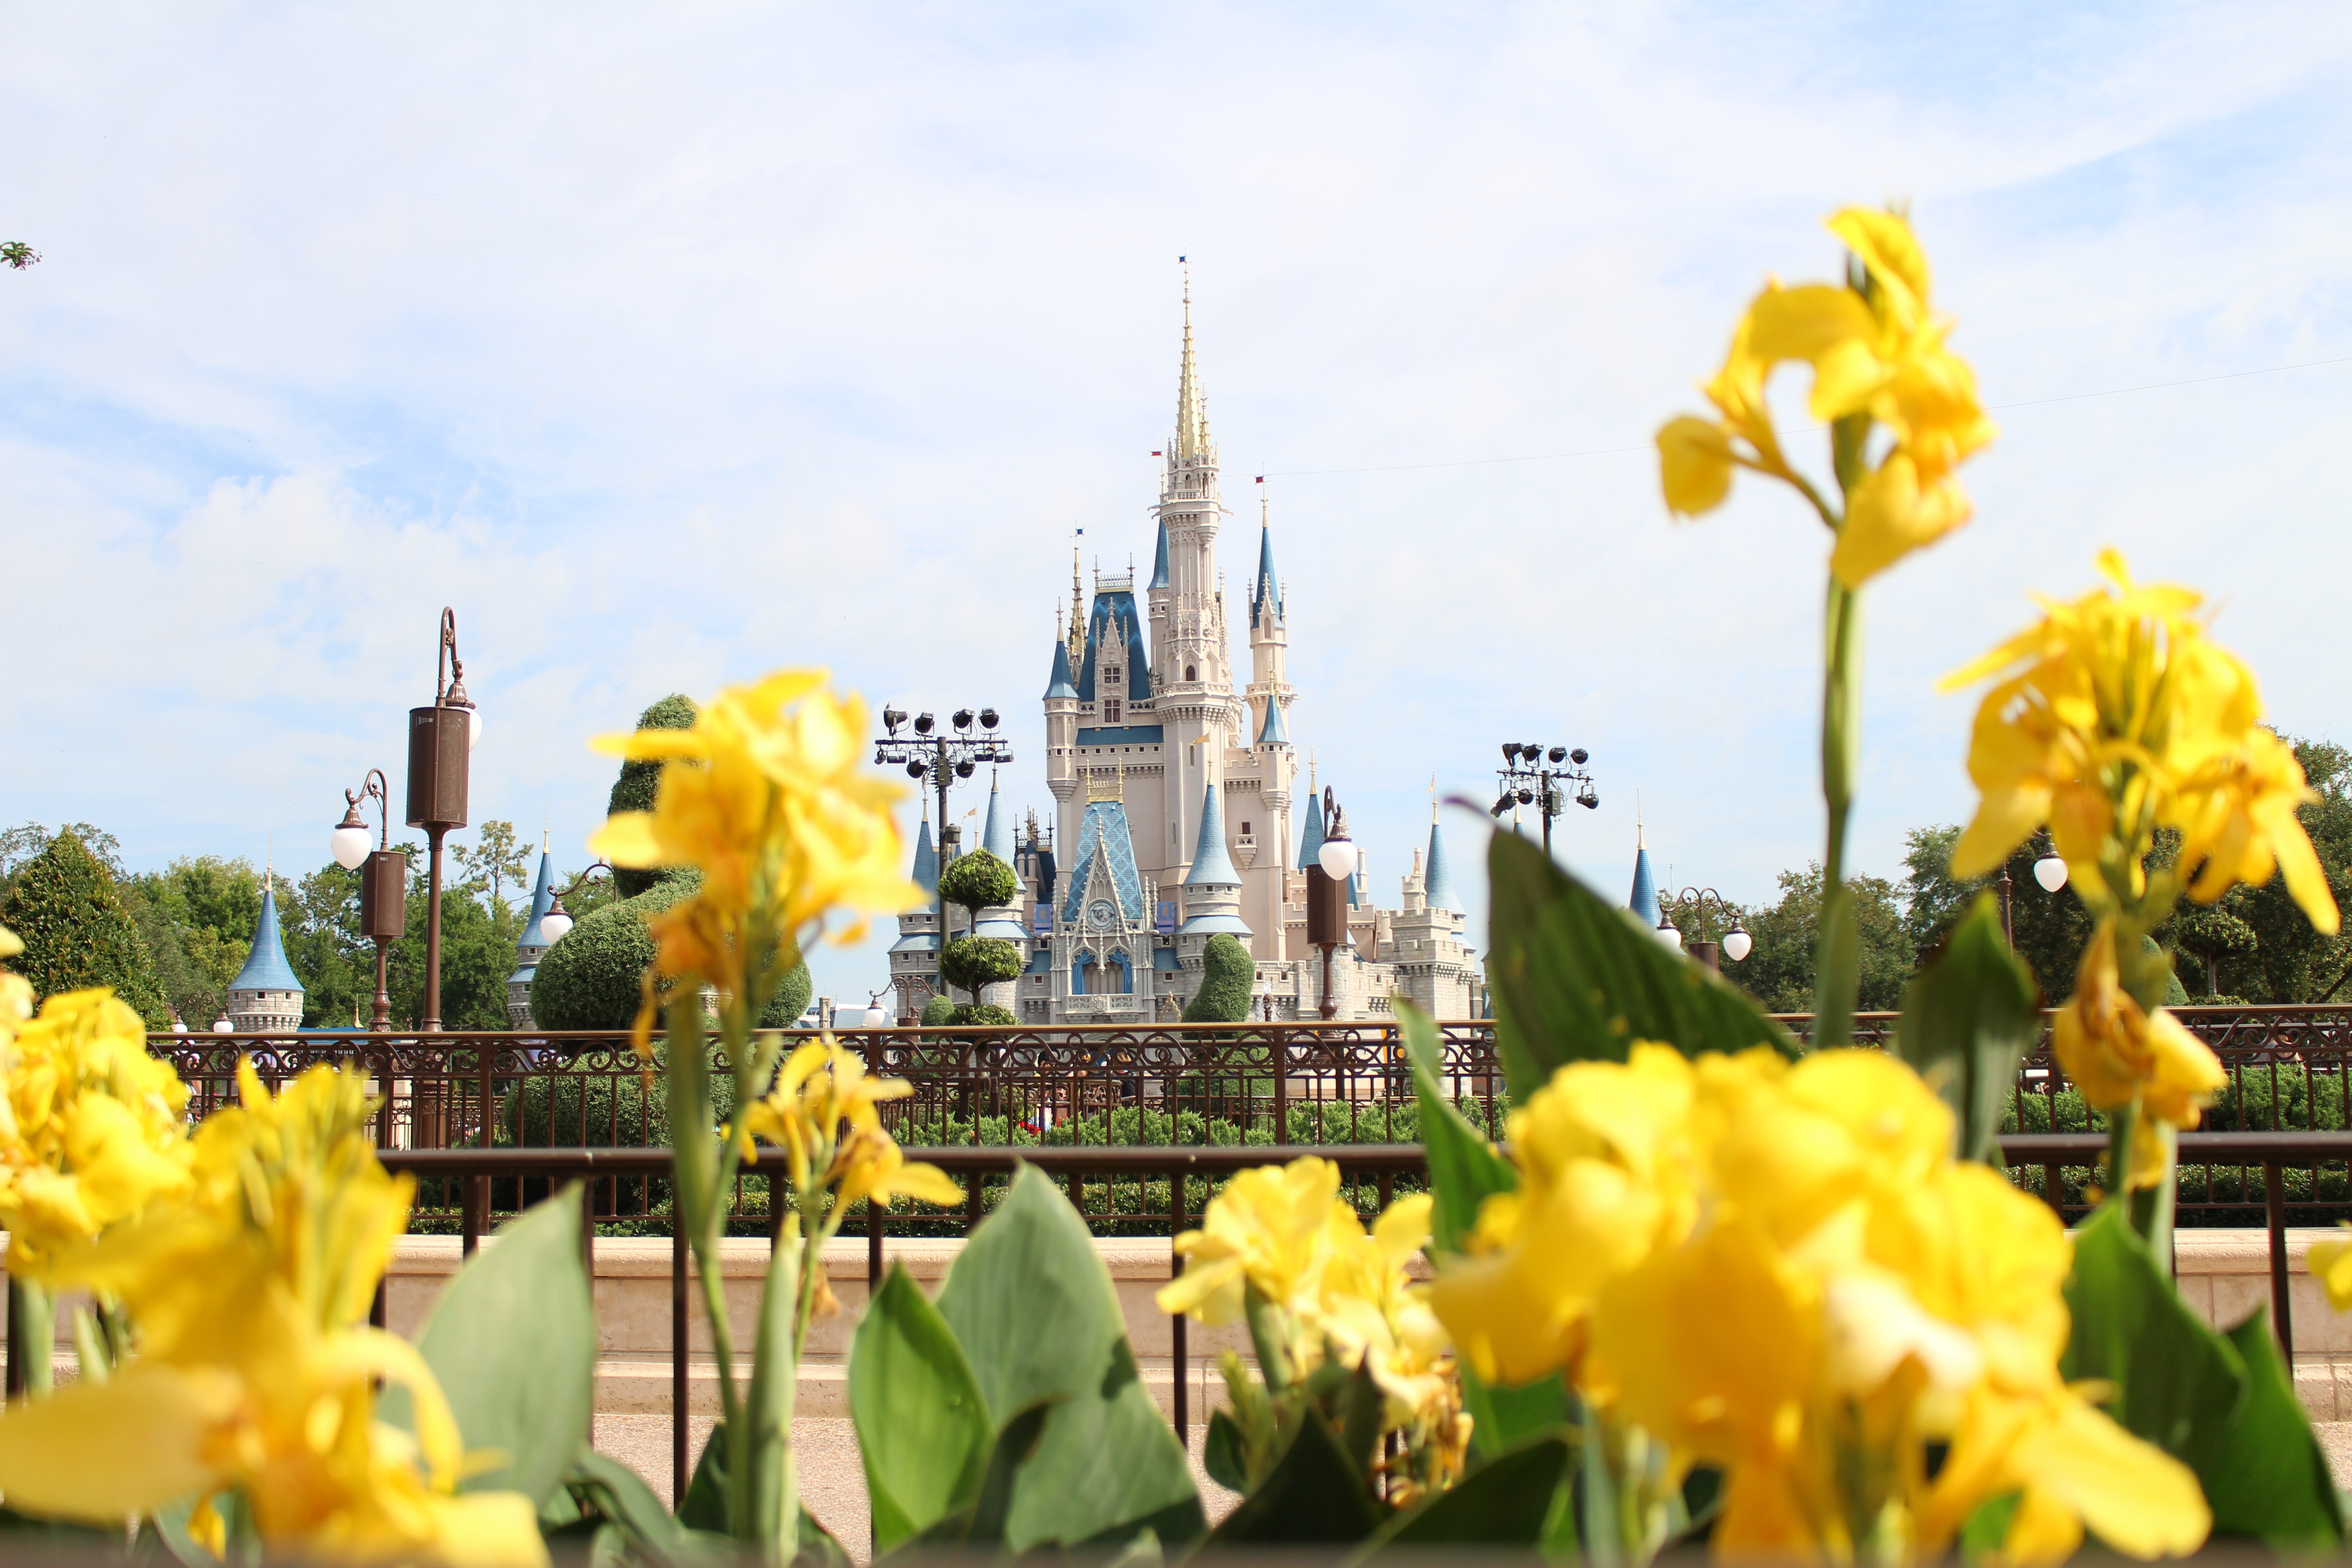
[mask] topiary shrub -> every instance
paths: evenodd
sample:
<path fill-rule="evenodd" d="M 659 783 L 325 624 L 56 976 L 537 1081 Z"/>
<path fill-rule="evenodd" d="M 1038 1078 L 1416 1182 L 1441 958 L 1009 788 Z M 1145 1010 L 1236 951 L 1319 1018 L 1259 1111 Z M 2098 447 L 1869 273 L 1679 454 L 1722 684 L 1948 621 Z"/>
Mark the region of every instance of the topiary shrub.
<path fill-rule="evenodd" d="M 167 1015 L 152 961 L 135 921 L 120 899 L 108 868 L 70 828 L 61 831 L 15 876 L 0 921 L 24 942 L 25 950 L 13 965 L 41 999 L 79 989 L 109 986 L 152 1026 L 162 1027 Z"/>
<path fill-rule="evenodd" d="M 982 986 L 1016 979 L 1023 970 L 1023 959 L 1017 944 L 1002 938 L 959 936 L 949 943 L 940 960 L 940 973 L 950 984 L 977 995 Z"/>
<path fill-rule="evenodd" d="M 625 760 L 609 796 L 608 813 L 652 810 L 656 797 L 661 762 Z M 636 729 L 691 729 L 697 721 L 698 710 L 690 699 L 680 693 L 674 693 L 650 705 L 641 715 Z M 613 880 L 624 899 L 633 898 L 649 891 L 667 873 L 661 869 L 615 868 Z"/>
<path fill-rule="evenodd" d="M 814 993 L 813 977 L 806 963 L 803 962 L 782 981 L 763 1009 L 758 1026 L 764 1028 L 788 1028 L 795 1026 L 807 1007 Z M 822 1020 L 821 1026 L 830 1027 L 831 1020 Z"/>
<path fill-rule="evenodd" d="M 944 900 L 975 915 L 979 910 L 1011 905 L 1019 895 L 1021 883 L 1014 869 L 982 847 L 952 860 L 940 876 L 940 891 Z"/>
<path fill-rule="evenodd" d="M 1019 1021 L 1009 1009 L 995 1004 L 972 1005 L 958 1005 L 952 1008 L 945 1021 L 949 1026 L 1012 1026 Z"/>
<path fill-rule="evenodd" d="M 920 1016 L 921 1024 L 928 1026 L 940 1026 L 948 1025 L 956 1010 L 956 1005 L 944 995 L 935 994 L 928 1000 Z"/>
<path fill-rule="evenodd" d="M 549 949 L 537 966 L 530 994 L 531 1016 L 536 1026 L 551 1030 L 610 1030 L 629 1028 L 639 1007 L 642 976 L 655 960 L 656 949 L 645 921 L 690 896 L 701 884 L 698 868 L 667 868 L 651 889 L 591 912 Z"/>
<path fill-rule="evenodd" d="M 1239 1023 L 1249 1019 L 1255 963 L 1235 936 L 1229 932 L 1212 933 L 1203 948 L 1203 973 L 1202 983 L 1181 1016 L 1186 1023 Z"/>

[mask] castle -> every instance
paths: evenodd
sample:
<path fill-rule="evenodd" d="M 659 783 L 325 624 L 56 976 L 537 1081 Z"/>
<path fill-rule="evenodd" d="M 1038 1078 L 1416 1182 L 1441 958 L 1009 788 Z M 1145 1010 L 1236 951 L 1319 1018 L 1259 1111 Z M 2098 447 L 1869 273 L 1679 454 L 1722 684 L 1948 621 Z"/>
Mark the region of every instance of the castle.
<path fill-rule="evenodd" d="M 1050 837 L 1032 815 L 1021 843 L 993 784 L 981 844 L 1021 872 L 1019 905 L 980 911 L 974 931 L 1018 942 L 1028 962 L 1017 980 L 988 987 L 981 999 L 1007 1006 L 1023 1024 L 1140 1023 L 1174 1019 L 1200 985 L 1205 943 L 1221 931 L 1240 939 L 1255 961 L 1256 1016 L 1286 1019 L 1318 1018 L 1323 996 L 1322 954 L 1306 942 L 1306 877 L 1326 832 L 1313 787 L 1299 800 L 1290 710 L 1298 696 L 1286 679 L 1286 599 L 1263 500 L 1256 561 L 1247 593 L 1250 666 L 1245 685 L 1232 666 L 1225 584 L 1214 547 L 1226 516 L 1196 357 L 1187 284 L 1174 437 L 1164 450 L 1151 578 L 1139 592 L 1132 574 L 1096 574 L 1089 605 L 1075 554 L 1067 623 L 1058 619 L 1045 697 L 1046 783 L 1055 803 Z M 1335 955 L 1330 984 L 1339 1019 L 1385 1016 L 1397 994 L 1443 1018 L 1471 1016 L 1483 990 L 1434 819 L 1425 855 L 1416 848 L 1395 910 L 1372 907 L 1363 869 L 1351 879 L 1347 945 Z M 904 915 L 889 960 L 901 1017 L 917 1016 L 937 988 L 938 911 L 929 907 Z M 929 891 L 956 843 L 926 821 L 918 838 L 911 875 Z"/>

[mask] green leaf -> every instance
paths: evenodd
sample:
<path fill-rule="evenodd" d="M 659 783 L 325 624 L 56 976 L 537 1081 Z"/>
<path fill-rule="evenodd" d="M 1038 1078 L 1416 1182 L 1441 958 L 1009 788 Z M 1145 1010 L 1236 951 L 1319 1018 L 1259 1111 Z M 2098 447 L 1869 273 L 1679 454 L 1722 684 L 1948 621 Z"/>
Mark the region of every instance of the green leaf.
<path fill-rule="evenodd" d="M 689 1555 L 684 1531 L 637 1471 L 606 1456 L 585 1449 L 578 1455 L 564 1482 L 577 1500 L 618 1529 L 636 1551 L 660 1563 L 676 1564 Z"/>
<path fill-rule="evenodd" d="M 2118 1393 L 2111 1412 L 2123 1426 L 2184 1461 L 2201 1475 L 2216 1461 L 2232 1419 L 2246 1393 L 2247 1373 L 2238 1351 L 2188 1309 L 2158 1261 L 2116 1205 L 2104 1205 L 2076 1236 L 2074 1271 L 2066 1294 L 2074 1329 L 2062 1367 L 2068 1382 L 2099 1378 L 2114 1384 Z"/>
<path fill-rule="evenodd" d="M 1002 1206 L 977 1228 L 950 1269 L 936 1303 L 961 1346 L 993 1423 L 1001 1426 L 1022 1410 L 1054 1401 L 1036 1451 L 1014 1481 L 1005 1540 L 1016 1553 L 1050 1542 L 1072 1545 L 1104 1538 L 1125 1539 L 1147 1525 L 1170 1544 L 1187 1544 L 1204 1527 L 1185 1451 L 1140 1383 L 1114 1288 L 1084 1222 L 1053 1182 L 1026 1165 L 1019 1171 Z"/>
<path fill-rule="evenodd" d="M 1667 952 L 1638 921 L 1560 870 L 1534 845 L 1516 835 L 1497 832 L 1489 852 L 1492 954 L 1487 968 L 1496 1000 L 1497 1036 L 1513 1100 L 1521 1100 L 1568 1062 L 1585 1059 L 1624 1060 L 1637 1038 L 1673 1044 L 1687 1053 L 1741 1050 L 1760 1044 L 1794 1057 L 1798 1047 L 1758 1005 L 1702 966 Z"/>
<path fill-rule="evenodd" d="M 1436 1548 L 1451 1546 L 1532 1547 L 1538 1542 L 1562 1479 L 1567 1475 L 1571 1448 L 1566 1438 L 1554 1434 L 1503 1453 L 1465 1475 L 1454 1487 L 1434 1494 L 1381 1529 L 1366 1555 L 1391 1548 Z"/>
<path fill-rule="evenodd" d="M 509 1462 L 465 1479 L 461 1490 L 520 1490 L 538 1507 L 555 1490 L 587 1439 L 592 1421 L 597 1334 L 587 1275 L 580 1251 L 580 1186 L 576 1183 L 509 1223 L 461 1268 L 438 1299 L 418 1338 L 418 1347 L 450 1404 L 468 1451 L 498 1450 Z M 407 1393 L 396 1385 L 387 1387 L 380 1409 L 385 1422 L 406 1428 L 413 1423 Z"/>
<path fill-rule="evenodd" d="M 855 1331 L 847 1374 L 850 1405 L 868 1486 L 877 1550 L 884 1551 L 971 1502 L 977 1493 L 993 1438 L 986 1404 L 951 1328 L 902 1268 L 896 1263 Z"/>
<path fill-rule="evenodd" d="M 1432 1211 L 1432 1248 L 1444 1252 L 1460 1252 L 1465 1237 L 1475 1230 L 1479 1208 L 1487 1195 L 1514 1190 L 1517 1177 L 1510 1164 L 1444 1096 L 1439 1075 L 1441 1047 L 1435 1023 L 1410 1003 L 1395 1003 L 1411 1063 L 1423 1144 L 1427 1154 L 1433 1201 Z"/>
<path fill-rule="evenodd" d="M 908 1541 L 910 1547 L 1002 1548 L 1022 1468 L 1034 1457 L 1055 1401 L 1045 1401 L 1017 1413 L 994 1437 L 987 1454 L 983 1473 L 971 1500 L 954 1512 L 940 1517 Z"/>
<path fill-rule="evenodd" d="M 1380 1524 L 1381 1510 L 1367 1490 L 1363 1475 L 1322 1420 L 1310 1416 L 1299 1423 L 1289 1445 L 1262 1486 L 1243 1500 L 1209 1537 L 1208 1546 L 1297 1546 L 1356 1542 L 1363 1540 Z"/>
<path fill-rule="evenodd" d="M 2215 1531 L 2258 1536 L 2275 1547 L 2315 1550 L 2335 1547 L 2344 1539 L 2344 1523 L 2329 1465 L 2297 1394 L 2269 1324 L 2266 1306 L 2226 1334 L 2247 1368 L 2248 1394 L 2212 1466 L 2199 1473 L 2213 1512 Z"/>
<path fill-rule="evenodd" d="M 1246 1470 L 1244 1457 L 1244 1439 L 1229 1411 L 1221 1406 L 1213 1412 L 1203 1438 L 1202 1465 L 1210 1479 L 1236 1494 L 1247 1490 Z"/>
<path fill-rule="evenodd" d="M 1965 1563 L 1981 1563 L 1996 1559 L 2004 1546 L 2016 1510 L 2021 1499 L 2021 1492 L 2011 1491 L 1991 1498 L 1977 1507 L 1969 1515 L 1961 1529 L 1958 1544 L 1960 1560 Z"/>
<path fill-rule="evenodd" d="M 1990 893 L 1979 893 L 1967 914 L 1957 923 L 1937 960 L 1907 984 L 1895 1050 L 1948 1101 L 1959 1125 L 1958 1153 L 1976 1162 L 1989 1159 L 2016 1079 L 2018 1062 L 2037 1038 L 2040 1027 L 2036 988 L 2031 972 L 2011 949 L 2003 934 L 1997 906 Z"/>
<path fill-rule="evenodd" d="M 724 1535 L 728 1528 L 726 1445 L 727 1423 L 723 1419 L 716 1422 L 691 1474 L 685 1496 L 679 1502 L 676 1516 L 679 1524 L 688 1530 Z"/>

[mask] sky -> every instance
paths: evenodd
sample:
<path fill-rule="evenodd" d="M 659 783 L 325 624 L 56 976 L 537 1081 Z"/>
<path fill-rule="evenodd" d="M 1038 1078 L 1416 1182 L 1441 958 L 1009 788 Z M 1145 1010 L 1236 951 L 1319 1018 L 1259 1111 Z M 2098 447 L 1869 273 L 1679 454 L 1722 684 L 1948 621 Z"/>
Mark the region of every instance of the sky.
<path fill-rule="evenodd" d="M 2352 690 L 2336 642 L 2352 521 L 2352 11 L 2304 5 L 576 5 L 303 6 L 0 6 L 0 231 L 44 258 L 0 278 L 0 518 L 11 677 L 0 688 L 0 820 L 98 823 L 137 869 L 205 852 L 314 869 L 350 786 L 379 766 L 400 786 L 404 709 L 431 700 L 435 627 L 449 605 L 483 725 L 472 802 L 581 867 L 614 774 L 584 744 L 658 698 L 818 662 L 879 708 L 999 707 L 1015 746 L 1007 801 L 1044 808 L 1041 698 L 1076 527 L 1106 572 L 1150 560 L 1154 460 L 1174 416 L 1181 254 L 1189 258 L 1208 412 L 1224 458 L 1229 589 L 1245 593 L 1262 472 L 1289 608 L 1293 736 L 1344 801 L 1381 901 L 1392 903 L 1436 793 L 1491 797 L 1503 740 L 1587 747 L 1601 806 L 1561 819 L 1560 858 L 1622 898 L 1641 817 L 1661 878 L 1757 902 L 1821 850 L 1816 717 L 1825 533 L 1789 492 L 1754 481 L 1698 524 L 1665 515 L 1649 436 L 1696 396 L 1762 280 L 1833 277 L 1840 256 L 1821 220 L 1845 204 L 1907 203 L 2001 437 L 1966 469 L 1976 521 L 1870 589 L 1858 868 L 1895 878 L 1908 828 L 1966 819 L 1968 694 L 1937 695 L 1936 679 L 2024 623 L 2032 592 L 2074 596 L 2110 542 L 2143 574 L 2203 588 L 2286 731 L 2352 742 Z M 879 940 L 816 955 L 820 991 L 855 999 L 886 983 Z M 1483 931 L 1482 815 L 1449 812 L 1448 843 Z M 1785 438 L 1818 454 L 1795 372 L 1782 375 Z"/>

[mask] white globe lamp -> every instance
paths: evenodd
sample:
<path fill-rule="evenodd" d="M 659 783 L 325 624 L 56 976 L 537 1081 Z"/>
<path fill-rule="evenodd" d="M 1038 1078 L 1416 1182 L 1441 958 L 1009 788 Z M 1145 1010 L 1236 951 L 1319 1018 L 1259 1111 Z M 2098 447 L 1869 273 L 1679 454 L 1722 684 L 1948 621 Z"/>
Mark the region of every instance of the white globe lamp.
<path fill-rule="evenodd" d="M 234 1032 L 236 1026 L 225 1013 L 211 1026 L 212 1032 L 216 1035 L 226 1035 Z"/>
<path fill-rule="evenodd" d="M 1683 937 L 1681 932 L 1663 912 L 1654 934 L 1663 945 L 1679 952 L 1683 947 Z"/>
<path fill-rule="evenodd" d="M 881 1028 L 887 1025 L 888 1017 L 886 1010 L 877 999 L 870 1004 L 864 1015 L 865 1026 L 868 1028 Z"/>
<path fill-rule="evenodd" d="M 2035 879 L 2048 892 L 2055 893 L 2066 885 L 2069 874 L 2066 860 L 2053 853 L 2036 861 L 2033 869 Z"/>
<path fill-rule="evenodd" d="M 1724 936 L 1722 946 L 1725 955 L 1736 963 L 1744 960 L 1752 950 L 1752 937 L 1743 929 L 1736 925 Z"/>
<path fill-rule="evenodd" d="M 559 895 L 553 900 L 548 911 L 540 919 L 541 932 L 546 942 L 551 946 L 569 931 L 574 924 L 573 917 L 564 910 Z"/>
<path fill-rule="evenodd" d="M 1359 851 L 1352 842 L 1343 836 L 1327 838 L 1318 852 L 1318 862 L 1327 876 L 1335 880 L 1346 880 L 1354 874 L 1358 864 Z"/>

